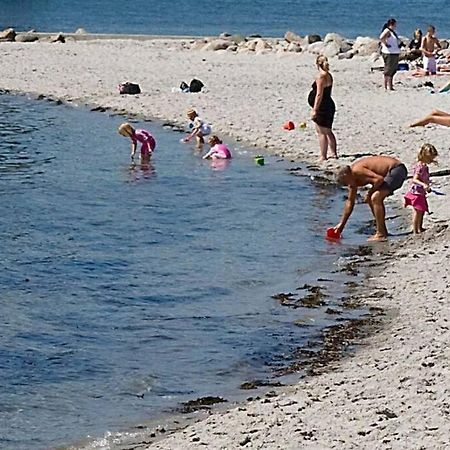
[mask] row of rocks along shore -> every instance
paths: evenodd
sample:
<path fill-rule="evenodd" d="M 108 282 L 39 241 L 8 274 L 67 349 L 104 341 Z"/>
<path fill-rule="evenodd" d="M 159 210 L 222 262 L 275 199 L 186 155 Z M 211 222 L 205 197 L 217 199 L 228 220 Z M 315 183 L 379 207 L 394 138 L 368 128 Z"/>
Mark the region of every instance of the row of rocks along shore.
<path fill-rule="evenodd" d="M 317 34 L 307 35 L 303 37 L 291 31 L 287 31 L 283 38 L 264 38 L 259 35 L 246 36 L 235 34 L 222 33 L 217 37 L 208 37 L 183 40 L 183 45 L 186 49 L 205 51 L 220 51 L 261 54 L 275 52 L 280 54 L 287 53 L 298 53 L 307 52 L 311 54 L 321 54 L 331 58 L 336 57 L 340 59 L 350 59 L 356 56 L 376 56 L 379 52 L 379 40 L 372 37 L 364 37 L 360 36 L 355 39 L 348 39 L 336 33 L 328 33 L 323 37 Z M 16 32 L 12 27 L 0 32 L 0 42 L 30 42 L 42 41 L 63 43 L 67 40 L 76 40 L 76 36 L 88 34 L 82 27 L 69 36 L 59 33 L 43 37 L 33 30 L 26 32 Z M 401 36 L 400 40 L 406 45 L 402 49 L 401 59 L 406 56 L 408 46 L 410 39 Z M 440 39 L 441 48 L 450 53 L 450 39 Z"/>

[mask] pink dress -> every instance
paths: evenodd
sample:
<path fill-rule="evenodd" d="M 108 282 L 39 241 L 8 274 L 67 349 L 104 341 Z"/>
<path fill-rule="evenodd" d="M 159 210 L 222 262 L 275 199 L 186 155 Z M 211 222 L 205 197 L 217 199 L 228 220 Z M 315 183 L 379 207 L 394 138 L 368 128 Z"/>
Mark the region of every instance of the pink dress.
<path fill-rule="evenodd" d="M 156 146 L 156 142 L 152 134 L 147 131 L 143 129 L 136 129 L 131 138 L 134 145 L 138 142 L 142 144 L 141 149 L 141 158 L 146 159 L 150 158 Z"/>
<path fill-rule="evenodd" d="M 220 159 L 230 159 L 232 156 L 230 151 L 225 144 L 215 144 L 205 156 L 205 158 Z"/>
<path fill-rule="evenodd" d="M 404 197 L 404 202 L 405 206 L 411 206 L 415 209 L 425 212 L 429 212 L 429 210 L 426 196 L 428 196 L 423 186 L 417 184 L 413 181 L 410 188 Z M 418 162 L 414 167 L 413 172 L 413 177 L 416 176 L 421 181 L 428 184 L 430 179 L 428 166 L 422 162 Z"/>

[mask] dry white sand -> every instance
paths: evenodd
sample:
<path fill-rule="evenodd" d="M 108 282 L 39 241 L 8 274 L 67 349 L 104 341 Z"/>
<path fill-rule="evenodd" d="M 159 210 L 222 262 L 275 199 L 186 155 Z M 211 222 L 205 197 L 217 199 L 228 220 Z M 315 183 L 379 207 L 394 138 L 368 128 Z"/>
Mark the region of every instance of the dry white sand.
<path fill-rule="evenodd" d="M 384 259 L 381 275 L 367 281 L 367 304 L 384 308 L 392 313 L 382 331 L 364 340 L 360 350 L 326 373 L 302 381 L 297 385 L 279 392 L 278 396 L 248 403 L 226 413 L 215 414 L 148 447 L 166 449 L 207 448 L 313 449 L 346 448 L 442 449 L 450 447 L 450 396 L 448 278 L 450 234 L 445 228 L 450 214 L 447 199 L 450 194 L 450 184 L 446 176 L 435 180 L 439 189 L 449 194 L 445 197 L 429 197 L 433 215 L 426 218 L 425 225 L 431 229 L 420 237 L 409 236 L 403 244 L 378 244 Z M 171 40 L 144 41 L 116 40 L 106 41 L 71 42 L 64 44 L 34 43 L 0 43 L 0 89 L 46 95 L 76 104 L 90 104 L 182 124 L 187 107 L 195 107 L 203 117 L 213 123 L 215 134 L 227 135 L 289 158 L 311 162 L 317 160 L 318 146 L 306 98 L 315 74 L 314 57 L 307 54 L 240 54 L 183 50 L 183 41 Z M 407 124 L 435 108 L 450 111 L 450 94 L 430 94 L 428 89 L 416 87 L 427 80 L 400 73 L 396 76 L 396 92 L 385 92 L 382 88 L 382 73 L 370 73 L 370 62 L 362 57 L 349 60 L 331 60 L 331 69 L 335 79 L 333 96 L 337 106 L 335 129 L 342 162 L 351 162 L 358 153 L 397 155 L 407 166 L 411 166 L 422 143 L 429 142 L 437 146 L 441 170 L 450 167 L 449 144 L 450 129 L 438 126 L 410 129 Z M 208 90 L 199 94 L 173 93 L 172 88 L 194 77 L 201 78 Z M 139 82 L 144 93 L 135 97 L 118 95 L 116 85 L 125 80 Z M 306 129 L 287 132 L 281 126 L 287 120 L 309 122 Z M 389 200 L 389 206 L 400 206 L 403 191 Z M 437 86 L 445 83 L 445 76 L 430 79 Z M 387 293 L 380 297 L 370 296 L 373 289 Z M 334 167 L 335 161 L 321 166 Z"/>

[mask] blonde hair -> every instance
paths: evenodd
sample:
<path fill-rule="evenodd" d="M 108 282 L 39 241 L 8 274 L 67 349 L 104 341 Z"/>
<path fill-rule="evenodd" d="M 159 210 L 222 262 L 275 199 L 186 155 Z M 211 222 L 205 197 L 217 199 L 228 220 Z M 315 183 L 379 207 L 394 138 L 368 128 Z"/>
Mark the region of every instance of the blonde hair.
<path fill-rule="evenodd" d="M 352 170 L 350 166 L 346 165 L 342 167 L 336 172 L 336 182 L 340 185 L 346 185 L 348 176 L 352 174 Z"/>
<path fill-rule="evenodd" d="M 196 111 L 195 110 L 191 108 L 192 109 L 188 109 L 186 113 L 187 117 L 195 116 L 196 117 L 198 115 Z"/>
<path fill-rule="evenodd" d="M 211 146 L 218 144 L 222 144 L 222 140 L 217 136 L 215 135 L 213 135 L 209 137 L 208 142 Z"/>
<path fill-rule="evenodd" d="M 433 163 L 437 157 L 438 153 L 436 149 L 432 144 L 426 143 L 427 144 L 423 144 L 417 156 L 417 160 L 426 164 Z"/>
<path fill-rule="evenodd" d="M 316 65 L 326 72 L 330 71 L 329 70 L 329 64 L 328 59 L 327 57 L 323 55 L 319 55 L 316 59 Z"/>
<path fill-rule="evenodd" d="M 118 129 L 119 134 L 126 137 L 131 137 L 134 131 L 134 128 L 128 123 L 124 123 L 120 125 Z"/>

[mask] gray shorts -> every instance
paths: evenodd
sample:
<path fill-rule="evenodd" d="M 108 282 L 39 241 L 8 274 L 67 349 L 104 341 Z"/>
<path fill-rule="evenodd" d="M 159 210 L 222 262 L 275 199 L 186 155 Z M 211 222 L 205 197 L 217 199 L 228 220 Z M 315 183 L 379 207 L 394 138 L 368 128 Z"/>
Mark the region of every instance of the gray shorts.
<path fill-rule="evenodd" d="M 394 76 L 398 69 L 399 55 L 400 54 L 382 54 L 385 66 L 384 67 L 384 75 L 392 77 L 393 76 Z"/>
<path fill-rule="evenodd" d="M 394 191 L 400 188 L 403 184 L 407 177 L 407 169 L 404 164 L 400 164 L 390 169 L 384 179 L 384 181 L 380 187 L 383 190 L 387 190 L 391 193 L 388 195 L 392 195 Z"/>

